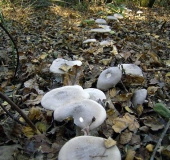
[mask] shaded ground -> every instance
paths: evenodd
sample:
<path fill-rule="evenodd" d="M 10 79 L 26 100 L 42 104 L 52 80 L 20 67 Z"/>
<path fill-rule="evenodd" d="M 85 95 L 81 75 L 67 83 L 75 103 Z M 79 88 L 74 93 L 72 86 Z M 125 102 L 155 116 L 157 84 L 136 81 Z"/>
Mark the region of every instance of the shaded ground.
<path fill-rule="evenodd" d="M 2 10 L 6 24 L 10 33 L 13 37 L 17 44 L 20 56 L 20 63 L 17 75 L 13 80 L 13 69 L 12 65 L 14 62 L 9 38 L 1 28 L 0 31 L 0 85 L 0 91 L 11 97 L 14 102 L 25 112 L 34 123 L 42 134 L 35 135 L 29 127 L 23 127 L 9 118 L 7 114 L 1 109 L 0 112 L 1 123 L 0 127 L 1 131 L 0 141 L 2 146 L 17 144 L 21 145 L 14 155 L 18 159 L 30 159 L 39 158 L 56 159 L 58 152 L 64 143 L 69 139 L 75 136 L 74 126 L 71 120 L 68 122 L 51 124 L 52 116 L 52 112 L 44 110 L 40 104 L 40 101 L 44 93 L 53 88 L 65 85 L 81 84 L 85 88 L 96 87 L 97 78 L 102 71 L 111 66 L 116 66 L 123 63 L 134 63 L 141 67 L 145 78 L 136 80 L 132 77 L 124 77 L 123 82 L 119 84 L 114 88 L 106 92 L 108 102 L 111 102 L 110 106 L 106 107 L 108 117 L 106 121 L 98 130 L 94 135 L 106 138 L 110 136 L 116 140 L 122 154 L 122 159 L 125 159 L 129 153 L 137 159 L 149 159 L 154 147 L 157 143 L 162 132 L 167 122 L 165 118 L 160 116 L 152 110 L 155 103 L 160 102 L 170 108 L 170 74 L 169 70 L 170 62 L 170 13 L 163 8 L 157 6 L 150 10 L 133 6 L 128 6 L 132 11 L 131 15 L 119 21 L 108 22 L 114 32 L 105 34 L 91 33 L 90 29 L 95 28 L 96 24 L 86 22 L 91 18 L 105 18 L 109 13 L 106 7 L 92 8 L 88 13 L 85 11 L 80 12 L 54 5 L 49 7 L 36 9 L 29 7 L 25 8 L 5 6 Z M 74 59 L 78 59 L 83 62 L 83 66 L 72 72 L 68 71 L 69 74 L 80 75 L 75 77 L 65 75 L 65 79 L 62 83 L 49 72 L 49 68 L 53 60 L 58 57 L 61 57 L 69 60 Z M 148 90 L 147 102 L 145 103 L 136 110 L 131 107 L 131 101 L 132 93 L 139 88 L 144 88 Z M 168 130 L 158 151 L 155 159 L 170 159 L 169 146 L 170 142 Z M 121 130 L 121 126 L 117 126 L 119 131 L 115 130 L 115 121 L 118 116 L 121 118 L 133 119 L 126 128 Z M 88 44 L 83 44 L 83 41 L 89 38 L 96 38 L 99 42 Z M 3 105 L 11 112 L 22 121 L 18 114 L 7 104 L 4 101 Z M 102 46 L 98 43 L 103 40 L 110 40 L 111 44 L 107 46 Z M 142 9 L 143 14 L 139 16 L 135 12 Z"/>

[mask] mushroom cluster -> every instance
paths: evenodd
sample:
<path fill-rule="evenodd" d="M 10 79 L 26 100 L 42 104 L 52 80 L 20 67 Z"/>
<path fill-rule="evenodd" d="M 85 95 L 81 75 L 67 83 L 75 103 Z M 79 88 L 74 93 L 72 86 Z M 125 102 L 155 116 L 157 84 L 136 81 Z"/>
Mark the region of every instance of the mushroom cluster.
<path fill-rule="evenodd" d="M 89 136 L 91 130 L 98 127 L 103 123 L 106 118 L 106 112 L 103 106 L 98 103 L 98 101 L 106 99 L 105 94 L 101 90 L 94 88 L 90 88 L 84 89 L 80 86 L 77 85 L 73 86 L 65 86 L 51 90 L 44 95 L 41 101 L 43 107 L 49 110 L 53 110 L 54 112 L 53 116 L 55 121 L 62 121 L 69 117 L 73 117 L 75 126 L 80 128 L 84 132 L 84 136 L 78 136 L 68 141 L 61 149 L 59 153 L 58 160 L 67 160 L 71 159 L 78 160 L 85 160 L 90 159 L 88 160 L 97 159 L 105 159 L 110 160 L 114 157 L 117 160 L 121 160 L 121 155 L 119 150 L 115 144 L 110 146 L 105 146 L 105 139 L 98 137 L 93 136 Z"/>
<path fill-rule="evenodd" d="M 98 127 L 99 126 L 103 123 L 106 118 L 106 112 L 102 105 L 98 103 L 96 103 L 100 100 L 106 99 L 106 97 L 104 93 L 98 89 L 92 88 L 84 89 L 80 86 L 78 85 L 74 85 L 76 86 L 65 86 L 51 90 L 44 95 L 41 101 L 42 106 L 47 109 L 49 110 L 53 110 L 54 112 L 53 117 L 54 115 L 54 120 L 58 121 L 62 121 L 67 118 L 69 117 L 73 117 L 75 125 L 80 128 L 81 128 L 84 133 L 84 134 L 89 135 L 91 130 Z"/>

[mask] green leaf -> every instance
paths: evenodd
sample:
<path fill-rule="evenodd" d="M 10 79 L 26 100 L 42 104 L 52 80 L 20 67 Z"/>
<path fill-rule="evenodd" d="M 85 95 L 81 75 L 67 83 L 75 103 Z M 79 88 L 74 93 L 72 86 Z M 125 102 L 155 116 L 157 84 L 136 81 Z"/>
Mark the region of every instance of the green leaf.
<path fill-rule="evenodd" d="M 167 108 L 161 103 L 156 103 L 153 109 L 153 110 L 159 114 L 160 115 L 164 117 L 169 119 L 170 117 L 170 110 Z"/>

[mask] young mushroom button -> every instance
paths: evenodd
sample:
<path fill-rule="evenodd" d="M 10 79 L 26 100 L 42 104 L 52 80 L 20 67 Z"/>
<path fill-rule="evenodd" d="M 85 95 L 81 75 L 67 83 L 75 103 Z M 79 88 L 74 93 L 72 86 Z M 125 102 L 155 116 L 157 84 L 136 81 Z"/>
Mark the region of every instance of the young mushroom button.
<path fill-rule="evenodd" d="M 89 130 L 96 128 L 102 124 L 106 118 L 106 112 L 104 108 L 98 103 L 94 101 L 89 99 L 87 99 L 83 100 L 74 102 L 74 100 L 70 103 L 67 104 L 62 107 L 57 108 L 54 112 L 53 117 L 54 115 L 54 120 L 58 121 L 62 121 L 65 119 L 69 117 L 73 117 L 74 119 L 74 123 L 84 131 L 85 134 L 89 135 Z"/>
<path fill-rule="evenodd" d="M 119 150 L 117 146 L 115 145 L 112 146 L 108 148 L 105 147 L 104 143 L 104 139 L 100 137 L 86 136 L 78 136 L 80 137 L 76 137 L 68 141 L 61 149 L 59 153 L 58 160 L 121 160 L 121 155 Z"/>
<path fill-rule="evenodd" d="M 140 90 L 136 90 L 133 95 L 132 99 L 132 103 L 134 108 L 137 108 L 137 105 L 140 104 L 142 105 L 144 102 L 146 98 L 147 94 L 147 90 L 145 89 L 138 89 Z"/>
<path fill-rule="evenodd" d="M 99 75 L 97 83 L 97 88 L 102 90 L 105 91 L 113 87 L 121 80 L 122 76 L 122 71 L 117 67 L 111 67 L 105 70 Z"/>
<path fill-rule="evenodd" d="M 62 107 L 67 104 L 73 102 L 78 101 L 83 99 L 87 99 L 91 96 L 86 92 L 84 91 L 82 87 L 78 85 L 73 85 L 75 86 L 66 86 L 54 89 L 46 93 L 43 97 L 41 101 L 41 105 L 45 108 L 50 110 L 54 110 L 59 107 Z"/>

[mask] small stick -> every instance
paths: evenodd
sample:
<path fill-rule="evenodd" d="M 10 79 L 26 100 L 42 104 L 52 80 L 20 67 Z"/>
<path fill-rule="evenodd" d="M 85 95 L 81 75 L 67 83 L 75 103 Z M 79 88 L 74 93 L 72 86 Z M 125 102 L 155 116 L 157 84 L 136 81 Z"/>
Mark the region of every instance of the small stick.
<path fill-rule="evenodd" d="M 170 125 L 170 119 L 169 117 L 168 123 L 167 123 L 165 128 L 164 129 L 164 130 L 161 135 L 157 144 L 156 147 L 155 147 L 150 159 L 150 160 L 154 160 L 155 155 L 158 148 L 160 146 L 164 136 L 165 136 L 166 133 Z"/>
<path fill-rule="evenodd" d="M 0 98 L 1 98 L 9 103 L 13 109 L 14 109 L 22 116 L 20 117 L 24 117 L 22 118 L 27 122 L 25 123 L 29 123 L 28 124 L 35 132 L 37 130 L 35 126 L 30 120 L 22 111 L 16 104 L 7 97 L 1 92 L 0 93 Z"/>
<path fill-rule="evenodd" d="M 25 124 L 17 119 L 18 118 L 13 117 L 13 115 L 9 112 L 8 111 L 4 106 L 0 104 L 0 105 L 2 108 L 12 119 L 20 124 L 25 126 Z"/>

